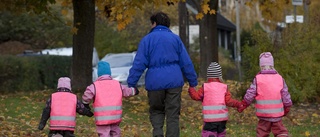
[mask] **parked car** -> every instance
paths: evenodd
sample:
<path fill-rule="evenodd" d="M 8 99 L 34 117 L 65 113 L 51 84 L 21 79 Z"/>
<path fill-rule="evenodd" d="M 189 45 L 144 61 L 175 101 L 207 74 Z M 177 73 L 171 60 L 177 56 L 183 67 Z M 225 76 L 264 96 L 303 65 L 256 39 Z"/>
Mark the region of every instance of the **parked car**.
<path fill-rule="evenodd" d="M 72 47 L 65 47 L 63 48 L 47 49 L 41 50 L 43 51 L 38 52 L 38 54 L 49 55 L 67 56 L 72 56 L 73 51 Z M 92 64 L 92 80 L 94 81 L 98 78 L 97 73 L 97 65 L 99 61 L 99 59 L 98 54 L 96 49 L 94 47 L 93 51 Z"/>
<path fill-rule="evenodd" d="M 110 53 L 105 55 L 101 60 L 101 61 L 105 61 L 109 63 L 111 68 L 111 74 L 113 78 L 113 79 L 118 80 L 121 84 L 126 85 L 127 85 L 127 79 L 129 75 L 129 71 L 132 66 L 134 58 L 136 54 L 136 52 L 133 52 L 129 53 Z M 143 86 L 145 83 L 145 73 L 143 73 L 139 80 L 137 84 L 137 86 Z"/>

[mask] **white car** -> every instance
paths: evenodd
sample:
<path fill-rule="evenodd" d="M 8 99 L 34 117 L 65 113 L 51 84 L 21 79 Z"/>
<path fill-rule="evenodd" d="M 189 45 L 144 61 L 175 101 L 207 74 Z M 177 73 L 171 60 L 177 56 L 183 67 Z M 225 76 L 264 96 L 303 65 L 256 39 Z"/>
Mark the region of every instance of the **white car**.
<path fill-rule="evenodd" d="M 101 60 L 101 61 L 105 61 L 109 63 L 111 68 L 111 74 L 113 79 L 118 80 L 121 84 L 126 85 L 127 85 L 127 79 L 129 75 L 129 71 L 132 66 L 134 58 L 136 54 L 136 52 L 132 52 L 130 53 L 110 53 L 105 55 Z M 145 83 L 145 73 L 143 73 L 139 80 L 137 84 L 137 86 L 143 86 Z"/>

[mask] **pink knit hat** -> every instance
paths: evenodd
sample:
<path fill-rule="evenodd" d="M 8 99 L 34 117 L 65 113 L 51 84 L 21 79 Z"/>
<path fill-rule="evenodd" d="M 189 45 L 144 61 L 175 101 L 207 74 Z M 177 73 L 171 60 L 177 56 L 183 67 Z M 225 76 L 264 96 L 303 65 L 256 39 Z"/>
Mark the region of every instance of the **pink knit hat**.
<path fill-rule="evenodd" d="M 269 52 L 264 52 L 262 53 L 261 53 L 259 57 L 260 61 L 259 63 L 260 67 L 263 66 L 274 66 L 274 62 L 272 54 Z"/>
<path fill-rule="evenodd" d="M 60 79 L 59 77 L 57 88 L 66 88 L 70 90 L 71 90 L 71 82 L 70 78 L 66 77 L 61 77 Z"/>

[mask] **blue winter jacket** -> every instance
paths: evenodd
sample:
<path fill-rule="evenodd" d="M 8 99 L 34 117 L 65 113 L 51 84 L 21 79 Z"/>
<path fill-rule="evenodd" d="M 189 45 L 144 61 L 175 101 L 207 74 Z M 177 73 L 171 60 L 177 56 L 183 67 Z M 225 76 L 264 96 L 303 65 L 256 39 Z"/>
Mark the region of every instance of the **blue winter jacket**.
<path fill-rule="evenodd" d="M 197 86 L 197 76 L 194 67 L 190 58 L 179 36 L 175 34 L 166 26 L 158 25 L 151 30 L 140 42 L 132 67 L 129 72 L 129 76 L 127 82 L 129 87 L 134 87 L 138 81 L 140 77 L 146 68 L 148 68 L 146 73 L 145 82 L 145 86 L 146 90 L 150 91 L 161 90 L 172 88 L 182 87 L 184 84 L 184 75 L 188 81 L 190 86 L 193 87 Z"/>

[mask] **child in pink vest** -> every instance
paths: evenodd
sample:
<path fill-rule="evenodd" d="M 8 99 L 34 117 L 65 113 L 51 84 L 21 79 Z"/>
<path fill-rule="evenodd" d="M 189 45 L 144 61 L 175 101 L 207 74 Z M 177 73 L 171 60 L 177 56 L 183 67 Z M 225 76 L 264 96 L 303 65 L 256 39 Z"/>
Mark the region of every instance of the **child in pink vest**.
<path fill-rule="evenodd" d="M 247 89 L 246 93 L 242 102 L 242 107 L 237 108 L 240 113 L 251 104 L 253 100 L 256 100 L 255 109 L 256 107 L 256 114 L 259 119 L 258 125 L 256 131 L 257 133 L 257 137 L 268 137 L 271 131 L 276 137 L 284 137 L 288 136 L 288 131 L 285 127 L 282 122 L 282 117 L 287 115 L 290 110 L 292 103 L 288 89 L 284 79 L 282 77 L 274 68 L 274 62 L 272 54 L 269 52 L 264 52 L 260 54 L 259 61 L 261 62 L 259 63 L 261 71 L 256 75 L 251 84 L 249 89 Z"/>
<path fill-rule="evenodd" d="M 61 77 L 58 81 L 57 91 L 51 95 L 47 102 L 46 101 L 46 106 L 43 110 L 40 122 L 38 128 L 39 130 L 43 130 L 45 126 L 48 119 L 50 118 L 50 126 L 49 137 L 59 136 L 68 137 L 74 137 L 74 132 L 76 124 L 76 112 L 80 114 L 81 115 L 85 115 L 91 117 L 93 116 L 93 113 L 88 109 L 84 106 L 80 100 L 78 100 L 76 95 L 72 93 L 71 89 L 71 85 L 70 78 L 66 77 Z"/>
<path fill-rule="evenodd" d="M 203 109 L 203 117 L 204 123 L 202 131 L 202 137 L 226 137 L 226 125 L 228 118 L 228 111 L 227 106 L 232 107 L 241 107 L 238 105 L 242 104 L 239 101 L 232 99 L 231 94 L 228 89 L 227 85 L 223 83 L 222 74 L 221 68 L 219 64 L 213 61 L 209 66 L 207 70 L 207 82 L 203 84 L 203 86 L 197 92 L 195 88 L 190 87 L 188 91 L 191 98 L 198 101 L 202 101 Z"/>
<path fill-rule="evenodd" d="M 121 137 L 121 131 L 119 125 L 122 119 L 122 97 L 127 97 L 136 95 L 140 92 L 136 89 L 138 88 L 130 87 L 123 85 L 117 81 L 112 79 L 111 74 L 110 64 L 104 61 L 100 61 L 98 64 L 98 78 L 92 85 L 88 86 L 82 97 L 84 105 L 88 108 L 90 108 L 89 105 L 90 102 L 93 101 L 94 112 L 97 134 L 98 132 L 99 137 Z"/>

